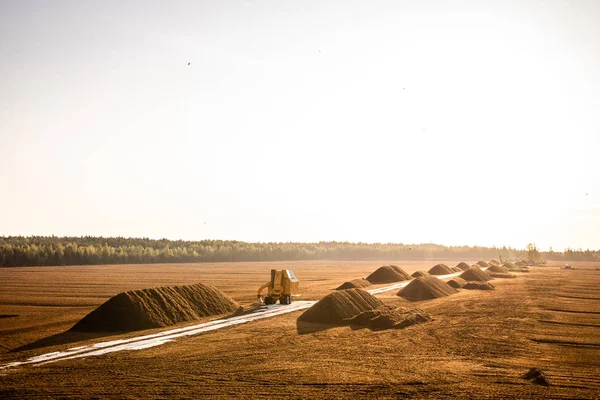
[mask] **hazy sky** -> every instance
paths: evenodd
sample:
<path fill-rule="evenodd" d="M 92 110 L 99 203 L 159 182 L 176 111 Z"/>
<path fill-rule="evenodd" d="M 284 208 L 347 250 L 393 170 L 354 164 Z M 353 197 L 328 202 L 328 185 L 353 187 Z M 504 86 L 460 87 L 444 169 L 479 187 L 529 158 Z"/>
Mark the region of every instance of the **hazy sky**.
<path fill-rule="evenodd" d="M 92 235 L 186 239 L 234 239 L 248 241 L 352 241 L 524 246 L 533 240 L 540 248 L 600 248 L 600 3 L 596 1 L 277 1 L 0 1 L 0 235 Z"/>

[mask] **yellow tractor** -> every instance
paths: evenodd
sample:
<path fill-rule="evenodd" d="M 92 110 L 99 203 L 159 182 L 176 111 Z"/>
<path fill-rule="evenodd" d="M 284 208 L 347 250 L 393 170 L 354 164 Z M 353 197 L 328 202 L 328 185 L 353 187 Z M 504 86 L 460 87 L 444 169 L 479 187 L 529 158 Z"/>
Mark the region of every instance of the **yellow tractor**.
<path fill-rule="evenodd" d="M 292 300 L 292 295 L 296 295 L 298 291 L 299 282 L 293 270 L 279 270 L 271 269 L 271 277 L 270 281 L 261 286 L 258 290 L 257 297 L 258 302 L 268 305 L 275 304 L 279 300 L 279 304 L 286 305 L 291 304 Z M 267 294 L 263 299 L 260 293 L 267 287 Z"/>

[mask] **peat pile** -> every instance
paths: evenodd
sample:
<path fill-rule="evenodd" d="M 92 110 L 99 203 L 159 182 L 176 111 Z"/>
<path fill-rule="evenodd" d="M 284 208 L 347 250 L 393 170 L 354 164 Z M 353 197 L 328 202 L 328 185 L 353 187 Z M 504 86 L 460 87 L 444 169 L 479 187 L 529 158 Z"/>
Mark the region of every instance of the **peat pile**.
<path fill-rule="evenodd" d="M 490 266 L 486 271 L 486 272 L 501 273 L 508 273 L 508 269 L 505 268 L 498 265 L 490 265 Z"/>
<path fill-rule="evenodd" d="M 490 265 L 486 262 L 482 260 L 481 260 L 476 263 L 476 265 L 477 265 L 481 268 L 488 268 L 489 266 Z"/>
<path fill-rule="evenodd" d="M 493 259 L 487 264 L 491 265 L 495 265 L 500 266 L 501 264 L 497 259 Z"/>
<path fill-rule="evenodd" d="M 414 278 L 420 277 L 423 276 L 430 276 L 430 274 L 426 271 L 417 271 L 410 275 Z"/>
<path fill-rule="evenodd" d="M 523 261 L 519 261 L 513 264 L 515 265 L 515 266 L 520 268 L 523 269 L 523 268 L 528 269 L 530 265 L 528 262 Z"/>
<path fill-rule="evenodd" d="M 437 264 L 428 271 L 430 275 L 444 275 L 451 274 L 456 271 L 454 271 L 449 267 L 445 264 Z"/>
<path fill-rule="evenodd" d="M 508 273 L 489 273 L 490 276 L 494 278 L 516 278 L 516 275 Z"/>
<path fill-rule="evenodd" d="M 394 265 L 390 265 L 386 266 L 383 266 L 379 268 L 367 277 L 366 280 L 373 284 L 390 283 L 402 281 L 411 279 L 411 276 L 398 266 Z"/>
<path fill-rule="evenodd" d="M 523 269 L 528 269 L 528 267 L 520 267 L 512 263 L 509 262 L 502 265 L 502 267 L 508 272 L 522 272 Z"/>
<path fill-rule="evenodd" d="M 343 320 L 345 323 L 352 326 L 363 326 L 368 327 L 373 330 L 392 329 L 402 329 L 415 324 L 427 322 L 433 320 L 431 316 L 422 310 L 415 308 L 406 308 L 385 305 L 372 310 L 365 311 L 351 318 Z"/>
<path fill-rule="evenodd" d="M 469 268 L 470 267 L 467 263 L 463 262 L 460 262 L 460 263 L 456 265 L 456 269 L 457 268 L 463 271 Z"/>
<path fill-rule="evenodd" d="M 339 286 L 336 290 L 344 290 L 356 288 L 362 288 L 370 286 L 371 284 L 369 281 L 363 278 L 358 278 L 360 279 L 354 279 L 350 281 L 346 282 Z"/>
<path fill-rule="evenodd" d="M 508 262 L 502 265 L 502 267 L 506 269 L 508 273 L 509 272 L 529 272 L 529 268 L 527 264 L 527 263 L 519 261 L 519 262 L 514 263 Z"/>
<path fill-rule="evenodd" d="M 544 373 L 540 370 L 536 368 L 531 368 L 528 372 L 522 375 L 523 379 L 529 380 L 533 383 L 544 386 L 548 386 L 551 384 L 550 383 L 548 379 Z"/>
<path fill-rule="evenodd" d="M 441 280 L 431 276 L 429 277 L 420 277 L 415 279 L 397 293 L 397 295 L 411 301 L 417 301 L 428 300 L 447 296 L 458 292 L 457 291 Z"/>
<path fill-rule="evenodd" d="M 349 289 L 331 293 L 320 300 L 302 314 L 297 321 L 337 325 L 341 325 L 345 324 L 344 320 L 351 318 L 363 312 L 375 309 L 384 305 L 382 301 L 364 290 L 358 289 Z"/>
<path fill-rule="evenodd" d="M 468 282 L 462 278 L 458 277 L 455 277 L 448 281 L 447 280 L 447 284 L 453 288 L 457 289 L 460 288 L 461 288 Z"/>
<path fill-rule="evenodd" d="M 473 266 L 463 272 L 460 276 L 463 279 L 467 281 L 488 281 L 492 279 L 493 279 L 487 272 L 482 270 L 476 266 Z"/>
<path fill-rule="evenodd" d="M 463 287 L 463 289 L 474 290 L 495 290 L 495 289 L 494 285 L 488 282 L 483 282 L 473 281 L 466 283 Z"/>
<path fill-rule="evenodd" d="M 91 332 L 106 332 L 131 331 L 163 327 L 185 322 L 197 320 L 203 317 L 234 312 L 241 306 L 224 293 L 212 286 L 199 283 L 194 285 L 184 286 L 162 287 L 138 290 L 121 293 L 111 298 L 87 315 L 71 328 L 72 331 Z"/>

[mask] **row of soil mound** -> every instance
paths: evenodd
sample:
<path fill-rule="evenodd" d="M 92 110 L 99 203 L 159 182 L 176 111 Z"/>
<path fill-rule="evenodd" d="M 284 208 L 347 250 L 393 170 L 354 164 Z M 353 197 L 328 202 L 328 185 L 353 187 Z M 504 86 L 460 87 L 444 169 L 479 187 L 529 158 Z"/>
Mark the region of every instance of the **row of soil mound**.
<path fill-rule="evenodd" d="M 455 277 L 446 282 L 448 285 L 456 289 L 461 288 L 468 282 L 462 278 L 458 277 Z"/>
<path fill-rule="evenodd" d="M 472 282 L 468 282 L 462 287 L 463 289 L 474 290 L 495 290 L 495 289 L 494 285 L 489 282 L 485 282 L 473 281 Z"/>
<path fill-rule="evenodd" d="M 379 268 L 367 277 L 366 280 L 373 284 L 392 283 L 411 279 L 411 276 L 407 273 L 401 268 L 395 265 L 387 265 Z"/>
<path fill-rule="evenodd" d="M 420 277 L 415 279 L 397 293 L 397 295 L 411 301 L 420 301 L 434 299 L 447 296 L 458 292 L 445 282 L 435 277 L 430 276 L 428 277 Z"/>
<path fill-rule="evenodd" d="M 241 306 L 224 293 L 212 286 L 199 283 L 192 285 L 184 286 L 162 287 L 138 290 L 121 293 L 111 298 L 87 315 L 71 328 L 72 331 L 91 332 L 108 332 L 131 331 L 163 327 L 185 322 L 197 320 L 204 317 L 234 312 Z"/>
<path fill-rule="evenodd" d="M 362 288 L 367 287 L 371 285 L 371 282 L 363 278 L 357 278 L 359 279 L 354 279 L 350 281 L 346 282 L 339 286 L 336 290 L 343 290 L 357 288 Z"/>
<path fill-rule="evenodd" d="M 460 277 L 466 281 L 488 281 L 493 279 L 487 272 L 482 270 L 476 266 L 472 266 L 461 274 Z"/>
<path fill-rule="evenodd" d="M 307 310 L 298 318 L 299 322 L 317 323 L 331 325 L 345 325 L 369 327 L 374 330 L 395 328 L 400 329 L 412 325 L 433 320 L 428 314 L 418 309 L 399 308 L 392 306 L 387 306 L 379 299 L 367 292 L 360 289 L 349 289 L 331 293 L 324 297 Z"/>
<path fill-rule="evenodd" d="M 437 264 L 428 271 L 430 275 L 444 275 L 451 274 L 457 271 L 455 271 L 451 268 L 445 264 Z"/>

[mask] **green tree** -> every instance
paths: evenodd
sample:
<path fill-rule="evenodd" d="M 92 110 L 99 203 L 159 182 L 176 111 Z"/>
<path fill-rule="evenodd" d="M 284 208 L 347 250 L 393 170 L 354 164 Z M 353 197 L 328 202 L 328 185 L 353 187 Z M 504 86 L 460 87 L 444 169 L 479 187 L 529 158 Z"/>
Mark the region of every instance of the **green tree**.
<path fill-rule="evenodd" d="M 541 262 L 541 256 L 535 244 L 531 243 L 529 243 L 526 248 L 526 252 L 528 260 L 538 263 L 540 260 Z"/>

